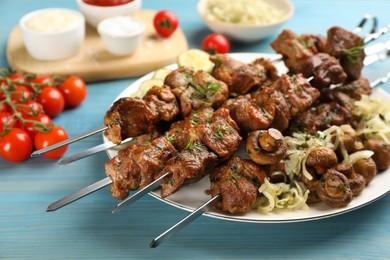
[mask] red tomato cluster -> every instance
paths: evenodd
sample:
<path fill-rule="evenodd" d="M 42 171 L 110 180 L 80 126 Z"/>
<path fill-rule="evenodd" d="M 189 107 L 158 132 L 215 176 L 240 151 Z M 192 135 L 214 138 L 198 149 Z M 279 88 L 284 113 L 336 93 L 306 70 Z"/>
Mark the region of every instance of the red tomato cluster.
<path fill-rule="evenodd" d="M 0 156 L 6 160 L 12 162 L 20 162 L 26 160 L 34 149 L 41 149 L 69 138 L 66 132 L 62 127 L 53 125 L 52 118 L 60 113 L 67 107 L 75 107 L 81 104 L 87 95 L 87 89 L 84 81 L 78 77 L 74 76 L 70 76 L 64 79 L 56 77 L 26 75 L 18 73 L 8 73 L 0 78 Z M 42 155 L 52 159 L 58 158 L 65 153 L 67 147 L 63 147 Z"/>

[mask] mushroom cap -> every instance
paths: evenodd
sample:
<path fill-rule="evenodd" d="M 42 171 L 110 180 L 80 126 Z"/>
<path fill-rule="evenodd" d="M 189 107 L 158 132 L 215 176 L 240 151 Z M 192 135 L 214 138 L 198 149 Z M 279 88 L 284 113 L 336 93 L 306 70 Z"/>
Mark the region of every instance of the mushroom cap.
<path fill-rule="evenodd" d="M 319 147 L 312 148 L 314 149 L 307 155 L 306 165 L 310 167 L 318 167 L 318 166 L 327 168 L 331 168 L 337 165 L 337 157 L 335 153 L 332 149 L 323 146 L 319 146 Z"/>

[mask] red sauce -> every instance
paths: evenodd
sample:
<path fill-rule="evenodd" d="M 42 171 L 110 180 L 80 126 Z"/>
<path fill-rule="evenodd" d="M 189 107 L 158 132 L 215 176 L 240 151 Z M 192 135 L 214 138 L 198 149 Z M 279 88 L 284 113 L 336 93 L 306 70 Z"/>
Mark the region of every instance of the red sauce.
<path fill-rule="evenodd" d="M 100 6 L 114 6 L 126 4 L 131 2 L 134 0 L 83 0 L 83 2 L 84 2 L 91 5 Z"/>

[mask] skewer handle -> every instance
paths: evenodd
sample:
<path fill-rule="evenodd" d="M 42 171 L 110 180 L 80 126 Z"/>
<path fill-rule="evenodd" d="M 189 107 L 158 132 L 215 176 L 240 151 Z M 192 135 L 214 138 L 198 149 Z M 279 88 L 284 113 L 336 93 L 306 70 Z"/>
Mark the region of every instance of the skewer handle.
<path fill-rule="evenodd" d="M 81 198 L 96 191 L 101 189 L 106 186 L 107 186 L 112 183 L 112 180 L 108 177 L 105 178 L 80 190 L 57 201 L 49 205 L 47 209 L 45 210 L 48 212 L 54 211 L 64 206 Z"/>
<path fill-rule="evenodd" d="M 189 224 L 204 213 L 208 211 L 214 204 L 219 198 L 219 194 L 218 196 L 213 197 L 184 218 L 157 237 L 153 239 L 150 245 L 151 248 L 155 248 L 159 245 L 166 239 L 173 235 L 175 233 Z"/>
<path fill-rule="evenodd" d="M 385 75 L 387 76 L 381 77 L 375 80 L 370 84 L 371 88 L 373 88 L 381 84 L 383 84 L 389 81 L 390 79 L 390 72 Z"/>
<path fill-rule="evenodd" d="M 59 148 L 61 147 L 80 140 L 101 132 L 102 132 L 108 128 L 107 126 L 103 126 L 95 129 L 86 133 L 78 135 L 74 137 L 63 141 L 44 148 L 36 151 L 31 154 L 31 157 L 37 157 L 43 154 Z"/>

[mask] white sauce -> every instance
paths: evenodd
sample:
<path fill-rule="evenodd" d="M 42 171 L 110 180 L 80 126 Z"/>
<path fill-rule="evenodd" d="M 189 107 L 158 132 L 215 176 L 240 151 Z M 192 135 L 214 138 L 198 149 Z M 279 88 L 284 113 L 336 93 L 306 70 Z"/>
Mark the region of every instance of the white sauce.
<path fill-rule="evenodd" d="M 53 9 L 51 10 L 47 10 L 39 12 L 32 16 L 25 22 L 25 26 L 32 31 L 49 33 L 58 32 L 64 31 L 70 28 L 82 19 L 76 14 L 70 11 L 65 10 L 61 9 Z"/>
<path fill-rule="evenodd" d="M 123 37 L 130 36 L 136 34 L 137 34 L 143 29 L 143 25 L 135 20 L 128 16 L 119 16 L 111 18 L 110 18 L 102 22 L 99 26 L 99 31 L 101 31 L 111 35 L 113 37 Z"/>
<path fill-rule="evenodd" d="M 206 15 L 208 19 L 237 24 L 250 25 L 261 25 L 273 23 L 280 20 L 288 14 L 285 11 L 278 9 L 274 6 L 262 0 L 209 0 L 207 3 L 207 8 Z"/>

